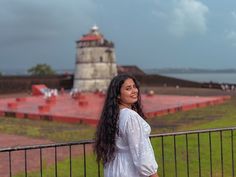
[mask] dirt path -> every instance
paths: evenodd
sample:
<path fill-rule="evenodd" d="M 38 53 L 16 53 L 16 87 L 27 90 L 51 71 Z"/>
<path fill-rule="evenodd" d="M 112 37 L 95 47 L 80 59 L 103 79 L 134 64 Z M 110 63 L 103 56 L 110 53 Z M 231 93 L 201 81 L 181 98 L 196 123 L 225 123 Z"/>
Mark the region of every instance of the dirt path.
<path fill-rule="evenodd" d="M 13 147 L 11 148 L 22 146 L 30 145 L 49 144 L 53 143 L 52 141 L 39 139 L 34 139 L 22 136 L 4 134 L 0 134 L 0 149 L 8 147 Z M 15 151 L 11 153 L 11 169 L 12 175 L 14 175 L 20 172 L 25 172 L 25 151 Z M 27 154 L 27 172 L 32 171 L 40 171 L 40 151 L 39 149 L 35 149 L 33 150 L 28 150 L 26 154 Z M 0 154 L 0 177 L 8 177 L 10 176 L 10 172 L 9 153 L 3 152 L 1 153 Z M 45 166 L 51 165 L 55 163 L 55 148 L 47 148 L 42 150 L 42 158 L 43 166 L 47 165 Z M 69 147 L 59 147 L 56 149 L 57 153 L 57 161 L 59 161 L 64 159 L 69 158 Z M 72 157 L 83 153 L 83 147 L 77 146 L 72 146 L 71 151 Z M 86 148 L 87 152 L 91 150 L 91 145 Z"/>

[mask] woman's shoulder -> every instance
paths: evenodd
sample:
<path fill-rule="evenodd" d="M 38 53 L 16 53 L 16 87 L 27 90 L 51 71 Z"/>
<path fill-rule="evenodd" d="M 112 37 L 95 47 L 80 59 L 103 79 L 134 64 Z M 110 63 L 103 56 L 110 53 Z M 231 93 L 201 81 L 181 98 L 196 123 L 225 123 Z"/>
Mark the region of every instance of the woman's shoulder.
<path fill-rule="evenodd" d="M 128 108 L 124 108 L 120 110 L 120 115 L 123 116 L 139 116 L 139 114 L 135 111 L 131 109 Z"/>
<path fill-rule="evenodd" d="M 120 121 L 121 121 L 125 123 L 128 121 L 140 121 L 142 119 L 140 115 L 135 111 L 131 109 L 127 108 L 124 108 L 120 110 Z"/>
<path fill-rule="evenodd" d="M 124 108 L 120 110 L 119 121 L 119 126 L 121 130 L 125 131 L 125 128 L 127 124 L 136 124 L 138 123 L 140 118 L 138 117 L 140 117 L 138 113 L 131 109 L 127 108 Z"/>

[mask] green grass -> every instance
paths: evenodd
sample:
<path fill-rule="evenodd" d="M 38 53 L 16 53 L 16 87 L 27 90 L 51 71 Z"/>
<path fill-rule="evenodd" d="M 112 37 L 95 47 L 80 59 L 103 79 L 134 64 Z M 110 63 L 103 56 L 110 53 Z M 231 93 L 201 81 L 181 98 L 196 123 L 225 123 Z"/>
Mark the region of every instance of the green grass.
<path fill-rule="evenodd" d="M 211 133 L 211 134 L 211 148 L 212 166 L 210 164 L 210 157 L 209 134 L 204 133 L 199 135 L 199 150 L 198 147 L 198 136 L 195 134 L 188 135 L 188 153 L 189 169 L 189 173 L 191 177 L 198 177 L 201 170 L 201 176 L 206 177 L 210 176 L 211 167 L 212 167 L 212 174 L 215 177 L 221 177 L 221 153 L 220 134 L 215 132 Z M 177 166 L 177 175 L 183 177 L 187 177 L 187 166 L 186 135 L 176 136 L 176 153 L 174 150 L 174 137 L 164 137 L 164 154 L 165 176 L 168 177 L 175 177 L 175 163 Z M 232 172 L 232 158 L 231 154 L 232 150 L 231 145 L 231 132 L 222 132 L 222 152 L 224 156 L 223 162 L 224 176 L 231 176 Z M 151 141 L 154 149 L 156 158 L 159 165 L 159 169 L 158 172 L 160 176 L 163 176 L 162 145 L 161 138 L 153 138 Z M 80 177 L 84 176 L 84 161 L 83 156 L 73 156 L 72 161 L 72 175 Z M 86 173 L 88 177 L 92 177 L 97 174 L 98 170 L 94 155 L 92 153 L 88 153 L 86 157 L 86 163 L 87 169 Z M 59 177 L 65 177 L 69 176 L 70 169 L 69 164 L 69 160 L 68 158 L 59 162 L 57 168 L 57 173 Z M 55 172 L 55 165 L 48 165 L 44 163 L 43 168 L 43 177 L 49 177 L 54 176 Z M 40 177 L 40 170 L 28 173 L 28 177 Z M 13 177 L 22 177 L 26 175 L 24 173 L 20 173 Z M 234 148 L 236 144 L 236 130 L 234 133 Z M 199 172 L 199 162 L 202 165 Z M 234 157 L 236 157 L 236 152 L 234 149 Z M 201 161 L 198 160 L 198 159 L 200 153 Z M 176 164 L 175 162 L 175 153 L 176 154 Z M 234 164 L 234 169 L 236 168 L 236 164 Z M 100 168 L 101 173 L 103 168 Z"/>
<path fill-rule="evenodd" d="M 151 125 L 152 129 L 152 133 L 177 132 L 176 131 L 192 130 L 203 129 L 216 128 L 231 127 L 236 126 L 236 98 L 235 95 L 232 99 L 222 104 L 195 109 L 185 112 L 179 112 L 177 113 L 151 119 L 148 120 L 148 123 Z"/>
<path fill-rule="evenodd" d="M 198 177 L 201 170 L 201 176 L 207 177 L 210 176 L 211 169 L 210 162 L 210 147 L 209 134 L 204 133 L 199 135 L 200 140 L 199 143 L 199 150 L 198 147 L 198 137 L 196 134 L 188 135 L 188 153 L 189 169 L 189 173 L 191 177 Z M 187 177 L 187 166 L 186 135 L 176 136 L 176 164 L 175 162 L 174 137 L 164 137 L 164 154 L 165 176 L 170 177 L 175 175 L 175 163 L 177 166 L 177 175 L 183 177 Z M 212 176 L 221 176 L 221 154 L 220 133 L 211 133 L 211 145 L 212 171 Z M 223 162 L 224 176 L 232 176 L 232 158 L 231 137 L 230 139 L 231 132 L 223 132 L 222 137 L 223 141 L 222 144 Z M 152 143 L 159 166 L 160 166 L 159 171 L 160 176 L 163 176 L 163 164 L 162 143 L 160 138 L 158 139 L 152 139 Z M 234 133 L 234 147 L 235 149 L 236 135 L 236 130 Z M 234 158 L 236 155 L 236 153 L 234 149 Z M 198 159 L 200 153 L 200 163 Z M 234 170 L 236 167 L 236 165 L 234 165 Z M 199 168 L 199 163 L 201 167 Z"/>
<path fill-rule="evenodd" d="M 95 128 L 87 125 L 81 124 L 68 124 L 53 122 L 45 121 L 33 120 L 25 119 L 9 118 L 4 117 L 0 118 L 0 133 L 14 134 L 18 135 L 29 136 L 27 137 L 46 139 L 51 140 L 55 142 L 62 142 L 77 141 L 86 139 L 90 139 L 94 136 Z"/>
<path fill-rule="evenodd" d="M 231 127 L 236 126 L 236 97 L 232 97 L 232 99 L 223 104 L 196 109 L 190 111 L 177 113 L 156 118 L 150 119 L 148 121 L 152 128 L 152 133 L 159 133 L 214 128 Z M 77 141 L 83 139 L 92 139 L 96 128 L 81 124 L 74 125 L 44 121 L 34 121 L 25 119 L 5 118 L 0 118 L 0 132 L 28 136 L 36 138 L 42 138 L 49 139 L 56 142 L 71 141 Z M 177 172 L 179 176 L 183 177 L 187 176 L 187 172 L 186 167 L 187 163 L 185 135 L 176 136 Z M 199 169 L 197 135 L 188 135 L 189 164 L 190 176 L 192 177 L 199 176 Z M 201 171 L 202 177 L 210 176 L 210 165 L 209 134 L 200 134 L 200 141 Z M 164 138 L 165 177 L 174 177 L 175 168 L 174 149 L 173 137 Z M 213 176 L 216 177 L 221 176 L 221 146 L 219 143 L 220 136 L 216 133 L 212 133 L 212 162 Z M 229 132 L 223 132 L 223 144 L 222 144 L 224 156 L 223 162 L 224 172 L 224 176 L 231 176 L 232 163 L 231 156 L 231 141 Z M 157 160 L 159 165 L 159 173 L 161 177 L 162 175 L 163 166 L 162 161 L 163 154 L 162 153 L 161 138 L 152 139 L 152 142 Z M 83 176 L 83 157 L 81 156 L 74 157 L 72 162 L 73 166 L 72 172 L 73 176 Z M 92 152 L 87 155 L 87 176 L 94 176 L 97 172 L 97 167 Z M 68 158 L 58 163 L 58 176 L 64 177 L 68 176 L 69 170 L 69 163 Z M 43 176 L 49 177 L 54 176 L 54 165 L 50 165 L 44 164 Z M 28 176 L 36 177 L 39 176 L 39 172 L 31 172 Z M 234 131 L 234 148 L 236 141 L 236 135 Z M 19 177 L 24 176 L 24 174 L 22 173 L 14 177 Z M 236 149 L 234 152 L 234 157 L 236 157 Z"/>
<path fill-rule="evenodd" d="M 94 155 L 90 153 L 86 157 L 86 172 L 84 172 L 84 165 L 83 157 L 77 156 L 78 157 L 73 157 L 71 161 L 72 166 L 71 171 L 72 176 L 80 177 L 84 177 L 84 173 L 89 177 L 91 176 L 92 177 L 96 175 L 93 175 L 98 173 L 98 166 L 96 163 Z M 60 177 L 66 177 L 70 176 L 70 163 L 69 159 L 68 159 L 58 162 L 57 167 L 57 176 Z M 51 177 L 55 176 L 55 165 L 49 165 L 49 166 L 45 163 L 44 163 L 42 172 L 43 177 Z M 29 177 L 41 177 L 40 170 L 37 171 L 31 172 L 26 175 Z M 14 176 L 15 177 L 25 177 L 25 173 L 23 172 L 20 173 Z M 100 169 L 101 175 L 103 175 L 103 171 L 101 166 Z"/>
<path fill-rule="evenodd" d="M 232 127 L 236 127 L 236 97 L 232 97 L 232 99 L 223 104 L 196 109 L 186 112 L 180 112 L 173 114 L 152 119 L 148 121 L 152 128 L 152 132 L 158 133 L 169 132 L 215 128 Z M 200 135 L 200 146 L 201 168 L 199 172 L 197 134 L 188 135 L 189 165 L 189 172 L 191 177 L 199 176 L 201 170 L 201 176 L 205 177 L 210 176 L 210 155 L 209 134 L 205 133 Z M 184 177 L 187 176 L 187 157 L 185 135 L 176 136 L 177 172 L 178 176 Z M 174 137 L 164 137 L 164 148 L 165 176 L 175 176 L 174 141 Z M 231 132 L 227 131 L 222 133 L 223 141 L 222 145 L 223 161 L 224 176 L 232 176 L 232 163 Z M 212 175 L 215 177 L 221 176 L 221 156 L 220 133 L 212 133 L 211 141 L 212 145 Z M 163 174 L 162 156 L 163 157 L 161 146 L 161 139 L 153 139 L 152 142 L 157 159 L 160 166 L 159 171 L 161 177 Z M 234 149 L 236 144 L 236 131 L 234 131 Z M 236 151 L 234 150 L 234 157 L 236 157 Z M 234 164 L 234 170 L 236 167 Z"/>

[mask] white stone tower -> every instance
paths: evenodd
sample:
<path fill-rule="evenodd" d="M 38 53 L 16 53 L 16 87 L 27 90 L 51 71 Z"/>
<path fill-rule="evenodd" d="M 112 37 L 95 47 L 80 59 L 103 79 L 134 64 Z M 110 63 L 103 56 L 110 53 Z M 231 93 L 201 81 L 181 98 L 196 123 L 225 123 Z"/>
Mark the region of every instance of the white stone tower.
<path fill-rule="evenodd" d="M 117 74 L 117 68 L 115 56 L 114 45 L 113 43 L 105 39 L 99 31 L 98 26 L 93 26 L 88 34 L 82 36 L 80 40 L 76 42 L 76 46 L 77 50 L 76 55 L 76 63 L 73 88 L 75 88 L 81 91 L 89 92 L 92 91 L 101 91 L 106 90 L 109 84 L 111 79 Z"/>

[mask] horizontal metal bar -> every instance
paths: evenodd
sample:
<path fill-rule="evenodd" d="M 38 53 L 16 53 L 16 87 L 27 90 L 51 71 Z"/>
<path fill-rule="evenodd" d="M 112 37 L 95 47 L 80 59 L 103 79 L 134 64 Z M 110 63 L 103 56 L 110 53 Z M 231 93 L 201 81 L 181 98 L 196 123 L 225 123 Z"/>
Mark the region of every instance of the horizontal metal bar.
<path fill-rule="evenodd" d="M 167 136 L 181 135 L 190 134 L 205 133 L 214 132 L 223 131 L 227 131 L 236 130 L 236 127 L 231 127 L 227 128 L 220 128 L 210 129 L 202 130 L 198 130 L 184 131 L 171 133 L 155 134 L 150 135 L 150 138 L 158 137 Z"/>
<path fill-rule="evenodd" d="M 11 147 L 0 149 L 0 152 L 17 151 L 23 150 L 36 149 L 43 148 L 41 149 L 46 148 L 52 148 L 64 146 L 82 145 L 85 144 L 93 144 L 94 142 L 94 140 L 81 140 L 83 141 L 64 143 L 57 143 L 49 144 L 37 145 L 25 146 L 21 146 Z"/>
<path fill-rule="evenodd" d="M 44 148 L 51 148 L 65 146 L 82 145 L 89 144 L 93 144 L 94 142 L 94 140 L 81 140 L 83 141 L 73 142 L 58 143 L 48 144 L 38 145 L 24 146 L 20 146 L 4 148 L 0 149 L 0 152 L 2 152 L 17 151 L 24 150 Z M 170 133 L 154 134 L 150 135 L 150 138 L 159 137 L 169 136 L 184 135 L 188 134 L 205 133 L 221 131 L 232 131 L 236 130 L 236 127 L 230 127 L 228 128 L 219 128 L 213 129 L 199 130 L 185 131 Z"/>

